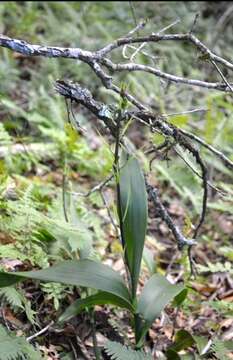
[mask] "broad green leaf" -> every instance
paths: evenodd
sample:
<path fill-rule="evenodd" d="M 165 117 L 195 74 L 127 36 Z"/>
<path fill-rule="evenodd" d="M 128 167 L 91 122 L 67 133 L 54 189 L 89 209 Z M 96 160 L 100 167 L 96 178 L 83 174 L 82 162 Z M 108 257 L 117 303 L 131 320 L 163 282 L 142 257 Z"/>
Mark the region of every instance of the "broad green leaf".
<path fill-rule="evenodd" d="M 183 285 L 174 285 L 169 282 L 165 277 L 159 274 L 154 274 L 148 281 L 143 289 L 139 299 L 138 306 L 138 311 L 143 317 L 147 322 L 151 323 L 159 316 L 161 312 L 170 301 L 184 289 Z"/>
<path fill-rule="evenodd" d="M 173 285 L 163 276 L 159 274 L 154 274 L 145 285 L 139 298 L 138 304 L 137 311 L 142 317 L 146 322 L 141 330 L 141 334 L 137 346 L 140 346 L 147 331 L 152 324 L 155 319 L 159 316 L 161 312 L 170 301 L 184 289 L 183 285 Z"/>
<path fill-rule="evenodd" d="M 0 273 L 0 287 L 8 286 L 25 279 L 35 279 L 50 282 L 54 282 L 63 283 L 68 285 L 72 285 L 88 287 L 108 292 L 117 296 L 123 299 L 127 302 L 130 302 L 130 295 L 122 277 L 115 271 L 106 265 L 90 260 L 85 259 L 83 260 L 75 260 L 65 261 L 51 267 L 42 270 L 25 272 L 9 273 Z"/>
<path fill-rule="evenodd" d="M 123 237 L 125 244 L 125 249 L 126 259 L 132 279 L 132 291 L 135 296 L 139 276 L 146 231 L 147 225 L 147 196 L 144 177 L 137 159 L 131 156 L 127 159 L 127 155 L 124 151 L 122 162 L 122 167 L 120 171 L 120 176 L 119 180 L 120 188 L 120 193 L 121 211 L 123 219 Z"/>
<path fill-rule="evenodd" d="M 78 315 L 83 309 L 87 307 L 91 307 L 95 305 L 101 305 L 110 304 L 115 305 L 119 307 L 128 309 L 129 311 L 134 312 L 134 308 L 133 307 L 130 303 L 119 297 L 115 295 L 105 292 L 98 292 L 97 294 L 89 296 L 85 298 L 76 300 L 73 304 L 71 304 L 59 318 L 59 321 L 62 322 L 67 321 L 74 316 Z"/>
<path fill-rule="evenodd" d="M 178 352 L 192 346 L 195 342 L 195 340 L 191 334 L 187 331 L 182 329 L 176 333 L 175 338 L 174 344 L 169 348 L 173 350 L 177 352 Z"/>

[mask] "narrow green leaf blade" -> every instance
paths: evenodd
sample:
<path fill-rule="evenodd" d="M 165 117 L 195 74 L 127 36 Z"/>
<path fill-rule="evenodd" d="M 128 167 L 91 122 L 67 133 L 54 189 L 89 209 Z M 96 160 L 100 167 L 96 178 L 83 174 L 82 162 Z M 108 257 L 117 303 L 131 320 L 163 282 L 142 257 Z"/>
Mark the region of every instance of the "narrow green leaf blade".
<path fill-rule="evenodd" d="M 157 318 L 168 303 L 178 294 L 184 289 L 183 285 L 173 285 L 163 276 L 159 274 L 154 274 L 146 284 L 142 291 L 138 304 L 138 311 L 146 321 L 151 324 Z"/>
<path fill-rule="evenodd" d="M 172 304 L 175 307 L 180 307 L 187 297 L 188 293 L 188 289 L 186 288 L 185 288 L 179 293 L 177 293 L 179 294 L 175 296 Z"/>
<path fill-rule="evenodd" d="M 116 271 L 105 265 L 91 260 L 85 259 L 83 260 L 70 260 L 62 262 L 56 265 L 42 270 L 25 272 L 9 273 L 0 273 L 0 287 L 12 285 L 13 284 L 24 279 L 35 279 L 43 281 L 65 283 L 63 284 L 88 287 L 108 292 L 121 298 L 130 303 L 130 295 L 122 277 Z"/>
<path fill-rule="evenodd" d="M 64 313 L 60 316 L 58 321 L 61 322 L 67 321 L 74 316 L 78 315 L 83 309 L 87 307 L 91 307 L 97 305 L 103 305 L 110 304 L 123 308 L 127 309 L 132 312 L 134 312 L 134 308 L 133 307 L 130 303 L 119 297 L 115 295 L 105 292 L 98 292 L 97 294 L 89 296 L 85 298 L 76 300 L 76 301 L 67 308 Z"/>
<path fill-rule="evenodd" d="M 132 282 L 133 293 L 136 294 L 137 283 L 138 281 L 145 239 L 147 224 L 147 195 L 144 177 L 140 168 L 138 160 L 132 156 L 127 159 L 127 154 L 123 152 L 122 166 L 120 173 L 120 178 L 119 182 L 120 186 L 120 192 L 121 210 L 123 217 L 123 236 L 125 243 L 126 258 L 130 271 Z"/>

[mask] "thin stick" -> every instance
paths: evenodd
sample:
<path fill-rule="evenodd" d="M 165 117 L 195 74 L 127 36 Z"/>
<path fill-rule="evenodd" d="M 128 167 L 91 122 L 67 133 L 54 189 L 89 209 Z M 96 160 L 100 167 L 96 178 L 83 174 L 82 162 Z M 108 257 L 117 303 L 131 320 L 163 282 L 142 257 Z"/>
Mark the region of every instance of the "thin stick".
<path fill-rule="evenodd" d="M 119 237 L 119 233 L 118 228 L 113 218 L 110 210 L 105 198 L 102 190 L 100 190 L 100 194 L 102 198 L 104 204 L 107 210 L 107 211 L 110 221 L 114 228 L 115 229 L 116 237 L 117 239 L 121 238 Z"/>
<path fill-rule="evenodd" d="M 54 321 L 51 321 L 48 325 L 33 335 L 29 337 L 28 337 L 25 339 L 29 342 L 35 338 L 45 333 L 54 323 Z"/>
<path fill-rule="evenodd" d="M 207 143 L 202 139 L 196 135 L 193 134 L 183 129 L 179 129 L 180 132 L 188 137 L 193 140 L 194 140 L 206 148 L 211 152 L 213 153 L 219 158 L 223 161 L 224 165 L 230 169 L 233 169 L 233 162 L 228 158 L 220 151 L 215 148 L 211 145 Z"/>
<path fill-rule="evenodd" d="M 229 83 L 219 67 L 218 66 L 214 60 L 210 59 L 210 62 L 213 64 L 217 71 L 218 72 L 225 83 L 229 88 L 231 91 L 232 92 L 233 92 L 233 88 Z"/>

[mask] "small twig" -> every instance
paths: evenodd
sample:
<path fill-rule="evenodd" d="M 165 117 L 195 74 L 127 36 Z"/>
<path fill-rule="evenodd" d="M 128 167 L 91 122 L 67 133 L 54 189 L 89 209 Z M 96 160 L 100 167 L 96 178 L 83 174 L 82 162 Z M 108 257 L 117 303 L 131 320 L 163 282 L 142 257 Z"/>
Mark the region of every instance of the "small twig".
<path fill-rule="evenodd" d="M 93 360 L 93 357 L 89 355 L 88 351 L 82 340 L 79 336 L 80 335 L 76 334 L 76 338 L 78 345 L 80 348 L 82 352 L 82 353 L 86 360 Z"/>
<path fill-rule="evenodd" d="M 70 103 L 70 108 L 72 116 L 72 120 L 73 118 L 72 124 L 75 130 L 76 129 L 77 131 L 81 131 L 83 133 L 87 133 L 87 130 L 82 127 L 78 121 L 74 113 L 73 107 L 72 103 L 73 105 L 72 99 Z"/>
<path fill-rule="evenodd" d="M 217 71 L 218 72 L 225 83 L 229 88 L 231 91 L 232 92 L 233 92 L 233 88 L 229 83 L 219 67 L 218 66 L 214 60 L 210 59 L 210 62 L 213 64 Z"/>
<path fill-rule="evenodd" d="M 180 19 L 179 18 L 177 19 L 173 22 L 160 30 L 156 33 L 152 33 L 152 35 L 159 35 L 169 29 L 174 26 L 180 22 Z"/>
<path fill-rule="evenodd" d="M 177 141 L 184 149 L 189 151 L 192 155 L 201 169 L 202 177 L 203 190 L 202 211 L 201 213 L 199 222 L 195 229 L 193 238 L 196 239 L 196 238 L 201 227 L 204 222 L 205 217 L 207 208 L 208 188 L 207 182 L 208 180 L 208 176 L 207 169 L 200 155 L 199 151 L 195 148 L 194 148 L 192 144 L 180 135 L 179 131 L 177 129 L 178 133 L 175 137 Z"/>
<path fill-rule="evenodd" d="M 137 30 L 134 31 L 137 31 L 137 35 L 139 34 L 138 31 L 138 22 L 136 16 L 136 14 L 134 6 L 132 1 L 129 1 L 129 4 L 132 16 L 134 21 L 135 29 L 137 29 Z"/>
<path fill-rule="evenodd" d="M 189 33 L 189 34 L 193 33 L 197 23 L 197 21 L 200 15 L 198 12 L 197 14 L 195 14 L 194 20 L 190 30 Z"/>
<path fill-rule="evenodd" d="M 147 22 L 148 21 L 144 20 L 140 21 L 137 25 L 135 21 L 135 26 L 136 24 L 135 28 L 130 31 L 126 36 L 126 37 L 130 37 L 131 36 L 136 32 L 137 32 L 145 27 L 145 26 Z"/>
<path fill-rule="evenodd" d="M 202 177 L 193 167 L 180 153 L 176 148 L 175 146 L 174 149 L 174 150 L 176 153 L 185 163 L 191 170 L 192 172 L 200 178 L 202 179 Z M 223 196 L 227 196 L 228 194 L 222 190 L 213 185 L 210 181 L 207 181 L 208 186 Z"/>
<path fill-rule="evenodd" d="M 147 42 L 143 43 L 137 48 L 136 48 L 135 52 L 131 55 L 130 60 L 132 63 L 136 55 L 140 52 L 141 52 L 141 51 L 146 44 L 146 43 Z"/>
<path fill-rule="evenodd" d="M 195 277 L 197 273 L 196 266 L 196 264 L 193 258 L 192 253 L 192 247 L 191 245 L 188 249 L 188 256 L 190 268 L 190 278 Z"/>
<path fill-rule="evenodd" d="M 163 114 L 161 114 L 161 116 L 166 117 L 174 116 L 179 115 L 183 115 L 190 114 L 198 112 L 206 112 L 209 110 L 204 108 L 198 108 L 200 109 L 196 109 L 184 111 L 175 113 Z"/>
<path fill-rule="evenodd" d="M 69 340 L 69 343 L 73 352 L 73 353 L 75 360 L 79 360 L 77 352 L 71 340 Z"/>
<path fill-rule="evenodd" d="M 66 222 L 68 223 L 69 221 L 67 212 L 66 203 L 66 160 L 64 159 L 63 173 L 62 176 L 62 201 L 64 217 Z"/>
<path fill-rule="evenodd" d="M 110 60 L 105 58 L 100 61 L 105 66 L 110 70 L 114 72 L 143 72 L 151 74 L 155 76 L 177 84 L 185 84 L 191 86 L 195 86 L 227 92 L 228 86 L 224 83 L 210 82 L 194 79 L 185 78 L 180 76 L 173 75 L 169 73 L 166 73 L 154 67 L 130 62 L 125 64 L 119 63 L 114 63 Z"/>
<path fill-rule="evenodd" d="M 194 140 L 206 148 L 211 152 L 217 156 L 217 157 L 223 161 L 224 165 L 230 169 L 233 169 L 233 162 L 228 158 L 220 151 L 215 148 L 211 145 L 206 143 L 205 141 L 196 135 L 193 134 L 183 129 L 179 129 L 180 132 L 188 137 L 193 140 Z"/>
<path fill-rule="evenodd" d="M 145 51 L 140 48 L 140 49 L 139 52 L 145 56 L 151 59 L 152 61 L 153 59 L 153 63 L 156 59 L 160 59 L 162 57 L 152 55 Z M 132 45 L 126 45 L 125 47 L 125 52 L 127 47 L 128 48 L 138 51 L 137 50 L 138 48 Z M 125 53 L 125 58 L 128 59 L 130 59 L 130 57 L 127 57 Z M 145 44 L 144 42 L 143 44 Z"/>
<path fill-rule="evenodd" d="M 118 239 L 121 237 L 119 237 L 119 233 L 118 228 L 112 216 L 111 212 L 104 196 L 102 189 L 100 189 L 100 194 L 102 198 L 104 204 L 106 208 L 110 221 L 115 230 L 117 240 Z"/>
<path fill-rule="evenodd" d="M 176 226 L 165 208 L 162 204 L 157 194 L 158 190 L 150 185 L 149 185 L 146 180 L 146 185 L 149 198 L 153 203 L 158 215 L 160 216 L 162 220 L 166 223 L 168 227 L 171 231 L 177 242 L 179 251 L 180 250 L 182 250 L 184 246 L 191 246 L 196 244 L 196 243 L 193 239 L 189 239 L 185 238 L 178 227 L 179 226 Z"/>
<path fill-rule="evenodd" d="M 35 338 L 45 333 L 54 323 L 54 321 L 51 321 L 48 325 L 33 335 L 29 337 L 28 337 L 25 339 L 29 342 Z"/>
<path fill-rule="evenodd" d="M 104 187 L 113 179 L 114 175 L 115 174 L 111 174 L 110 176 L 106 178 L 106 179 L 95 186 L 87 192 L 85 193 L 81 193 L 70 191 L 69 192 L 69 193 L 77 196 L 88 197 L 93 193 L 97 191 L 99 191 L 101 192 Z"/>

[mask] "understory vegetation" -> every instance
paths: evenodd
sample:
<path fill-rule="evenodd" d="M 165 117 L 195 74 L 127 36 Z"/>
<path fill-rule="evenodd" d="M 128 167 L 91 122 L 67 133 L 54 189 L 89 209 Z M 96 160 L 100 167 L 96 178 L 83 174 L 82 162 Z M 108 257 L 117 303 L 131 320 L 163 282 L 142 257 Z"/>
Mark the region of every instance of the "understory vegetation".
<path fill-rule="evenodd" d="M 211 60 L 186 41 L 162 41 L 151 45 L 132 43 L 111 56 L 118 63 L 128 62 L 154 66 L 167 74 L 214 83 L 225 83 L 225 91 L 172 82 L 147 72 L 137 71 L 120 72 L 115 75 L 120 89 L 118 93 L 108 89 L 88 64 L 78 59 L 29 56 L 0 46 L 0 360 L 23 359 L 63 359 L 168 360 L 233 359 L 233 181 L 233 110 L 232 69 L 215 67 Z M 45 2 L 24 2 L 1 2 L 0 7 L 0 33 L 10 38 L 24 40 L 28 43 L 96 51 L 129 33 L 136 27 L 134 37 L 142 36 L 144 29 L 137 25 L 146 22 L 146 33 L 171 34 L 193 32 L 212 52 L 233 63 L 232 2 Z M 194 147 L 154 129 L 152 122 L 144 126 L 127 115 L 131 110 L 127 92 L 132 94 L 170 126 L 193 134 L 220 152 L 220 157 L 198 142 Z M 69 97 L 57 93 L 53 88 L 71 86 L 71 81 L 89 90 L 94 99 L 109 106 L 113 116 L 103 115 L 116 126 L 113 132 L 86 107 Z M 202 173 L 202 161 L 207 169 L 208 181 Z M 184 243 L 173 233 L 179 228 Z M 208 200 L 203 202 L 203 193 L 208 187 Z"/>

